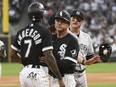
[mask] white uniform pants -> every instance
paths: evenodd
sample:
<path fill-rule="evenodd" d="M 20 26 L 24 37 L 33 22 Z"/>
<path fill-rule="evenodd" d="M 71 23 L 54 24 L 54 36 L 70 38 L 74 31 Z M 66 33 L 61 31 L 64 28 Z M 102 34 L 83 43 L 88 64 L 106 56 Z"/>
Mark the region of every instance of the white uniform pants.
<path fill-rule="evenodd" d="M 64 84 L 65 82 L 65 87 L 75 87 L 75 82 L 74 75 L 72 74 L 65 74 L 63 78 Z M 52 78 L 54 77 L 50 76 L 51 78 L 51 87 L 59 87 L 58 79 L 56 78 Z"/>
<path fill-rule="evenodd" d="M 32 65 L 28 65 L 28 68 L 27 66 L 23 68 L 23 69 L 20 73 L 20 79 L 21 87 L 50 87 L 49 76 L 49 75 L 45 73 L 44 69 L 40 66 L 40 68 L 32 68 Z"/>
<path fill-rule="evenodd" d="M 87 83 L 86 72 L 85 71 L 81 73 L 77 72 L 75 72 L 74 75 L 76 83 L 76 87 L 87 87 Z"/>

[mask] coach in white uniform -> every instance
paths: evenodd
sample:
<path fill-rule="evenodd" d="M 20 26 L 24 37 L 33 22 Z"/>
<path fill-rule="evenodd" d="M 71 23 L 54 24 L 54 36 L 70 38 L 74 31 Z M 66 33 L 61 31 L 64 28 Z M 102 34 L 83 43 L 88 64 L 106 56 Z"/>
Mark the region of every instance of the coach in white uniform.
<path fill-rule="evenodd" d="M 0 40 L 0 58 L 4 58 L 6 55 L 5 46 L 3 42 L 3 41 Z M 1 64 L 0 62 L 0 79 L 1 77 L 2 69 Z"/>
<path fill-rule="evenodd" d="M 75 34 L 77 36 L 79 44 L 80 51 L 79 52 L 79 56 L 85 60 L 86 62 L 86 60 L 90 60 L 92 58 L 96 58 L 99 56 L 95 56 L 94 53 L 92 42 L 91 38 L 90 37 L 87 33 L 85 33 L 82 31 L 80 29 L 81 26 L 84 21 L 84 15 L 82 11 L 78 10 L 73 10 L 71 13 L 70 28 L 71 32 Z M 83 64 L 77 64 L 75 74 L 74 74 L 76 82 L 76 87 L 87 87 L 87 82 L 85 68 L 86 70 L 86 66 Z"/>

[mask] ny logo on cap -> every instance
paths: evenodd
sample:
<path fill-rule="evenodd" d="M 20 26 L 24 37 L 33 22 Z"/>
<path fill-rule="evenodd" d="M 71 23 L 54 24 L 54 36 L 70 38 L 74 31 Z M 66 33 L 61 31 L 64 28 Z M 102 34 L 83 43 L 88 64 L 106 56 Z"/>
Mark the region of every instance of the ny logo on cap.
<path fill-rule="evenodd" d="M 63 14 L 62 10 L 60 13 L 60 16 L 64 15 Z"/>
<path fill-rule="evenodd" d="M 75 13 L 78 15 L 80 15 L 80 12 L 78 11 Z"/>

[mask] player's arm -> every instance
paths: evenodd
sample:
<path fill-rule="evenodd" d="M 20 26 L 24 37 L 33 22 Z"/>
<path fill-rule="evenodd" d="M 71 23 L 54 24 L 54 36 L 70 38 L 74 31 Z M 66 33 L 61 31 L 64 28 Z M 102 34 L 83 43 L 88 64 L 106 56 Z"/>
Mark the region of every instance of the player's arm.
<path fill-rule="evenodd" d="M 62 77 L 60 73 L 55 59 L 52 53 L 52 50 L 46 50 L 48 51 L 44 51 L 45 59 L 45 61 L 49 67 L 52 72 L 54 73 L 57 78 L 58 78 L 59 82 L 61 81 L 62 83 Z"/>
<path fill-rule="evenodd" d="M 81 53 L 79 51 L 80 56 L 79 56 L 78 60 L 80 64 L 89 65 L 93 64 L 99 61 L 100 61 L 100 56 L 96 55 L 95 57 L 94 52 L 92 41 L 89 35 L 88 37 L 88 43 L 89 41 L 88 51 L 86 56 L 86 60 L 85 61 L 82 57 L 81 59 Z"/>
<path fill-rule="evenodd" d="M 10 52 L 10 56 L 13 62 L 21 63 L 21 59 L 19 55 L 18 56 L 18 51 L 17 51 L 12 48 L 11 48 Z"/>
<path fill-rule="evenodd" d="M 71 61 L 66 59 L 61 59 L 63 60 L 56 60 L 56 62 L 60 71 L 60 72 L 64 72 L 71 67 L 72 67 L 73 64 L 74 66 L 74 62 Z M 45 59 L 45 57 L 41 57 L 40 59 L 41 63 L 46 64 Z"/>
<path fill-rule="evenodd" d="M 19 54 L 20 50 L 20 44 L 18 43 L 19 41 L 17 40 L 19 40 L 18 36 L 20 32 L 17 32 L 17 34 L 11 46 L 10 52 L 10 56 L 13 62 L 20 63 L 21 63 L 21 58 Z"/>
<path fill-rule="evenodd" d="M 100 61 L 100 56 L 97 55 L 95 56 L 90 59 L 86 60 L 82 58 L 79 56 L 78 57 L 77 62 L 80 64 L 87 65 L 91 65 L 99 61 Z"/>
<path fill-rule="evenodd" d="M 3 55 L 0 51 L 0 58 L 4 58 L 4 53 Z"/>
<path fill-rule="evenodd" d="M 55 59 L 53 55 L 52 48 L 53 50 L 52 42 L 52 38 L 51 34 L 47 29 L 44 33 L 43 31 L 44 34 L 43 38 L 42 42 L 43 40 L 42 47 L 43 47 L 42 50 L 44 54 L 45 58 L 45 61 L 48 66 L 50 69 L 58 79 L 59 83 L 60 86 L 64 86 L 64 85 L 61 74 L 60 73 Z"/>

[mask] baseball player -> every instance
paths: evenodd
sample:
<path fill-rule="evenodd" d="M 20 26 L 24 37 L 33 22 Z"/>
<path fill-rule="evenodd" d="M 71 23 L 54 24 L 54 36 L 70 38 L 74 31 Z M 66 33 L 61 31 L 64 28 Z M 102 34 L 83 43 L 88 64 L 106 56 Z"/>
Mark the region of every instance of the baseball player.
<path fill-rule="evenodd" d="M 39 56 L 42 54 L 44 54 L 45 58 L 45 61 L 51 70 L 55 75 L 58 79 L 58 84 L 59 82 L 60 87 L 65 87 L 63 82 L 62 77 L 57 66 L 55 59 L 52 53 L 53 48 L 52 43 L 52 38 L 50 32 L 48 30 L 41 26 L 42 18 L 43 20 L 44 7 L 41 3 L 35 2 L 28 7 L 28 16 L 31 23 L 17 33 L 16 38 L 14 40 L 13 44 L 11 46 L 11 50 L 10 55 L 13 61 L 20 63 L 21 63 L 25 66 L 24 67 L 20 73 L 20 77 L 21 87 L 50 87 L 49 80 L 49 78 L 40 64 Z"/>
<path fill-rule="evenodd" d="M 86 71 L 86 66 L 84 65 L 89 65 L 93 63 L 94 63 L 100 59 L 100 58 L 97 54 L 95 57 L 94 52 L 91 38 L 90 37 L 87 33 L 85 33 L 82 31 L 80 29 L 81 26 L 84 21 L 85 17 L 84 19 L 84 15 L 82 11 L 78 10 L 74 10 L 71 12 L 70 27 L 70 31 L 76 35 L 78 39 L 80 51 L 79 49 L 79 57 L 82 58 L 83 58 L 82 63 L 83 64 L 79 64 L 79 62 L 76 66 L 76 68 L 75 75 L 74 73 L 76 83 L 76 87 L 87 87 L 87 83 L 86 74 L 85 69 Z M 85 61 L 88 60 L 88 62 Z"/>
<path fill-rule="evenodd" d="M 6 53 L 5 46 L 4 42 L 0 40 L 0 58 L 5 58 L 6 57 Z M 2 71 L 1 62 L 0 64 L 0 78 L 1 80 L 1 75 Z"/>
<path fill-rule="evenodd" d="M 70 22 L 70 17 L 69 13 L 63 10 L 64 11 L 60 11 L 56 13 L 55 18 L 55 28 L 57 33 L 54 35 L 53 36 L 53 46 L 54 48 L 53 53 L 56 59 L 58 66 L 59 69 L 63 77 L 64 82 L 66 87 L 75 87 L 75 82 L 74 75 L 73 75 L 75 71 L 75 67 L 77 62 L 78 52 L 79 51 L 78 42 L 76 38 L 72 35 L 69 32 L 68 34 L 68 30 Z M 52 87 L 59 87 L 58 81 L 52 72 L 50 70 L 49 75 L 50 73 L 52 84 L 51 82 Z"/>
<path fill-rule="evenodd" d="M 79 64 L 88 65 L 95 64 L 93 63 L 100 61 L 98 62 L 103 62 L 101 61 L 99 56 L 91 58 L 91 59 L 85 61 L 84 59 L 79 56 L 78 55 L 77 61 Z M 48 19 L 49 29 L 53 36 L 56 34 L 55 23 L 55 15 L 54 13 L 51 17 L 50 15 L 49 21 Z M 78 37 L 73 33 L 69 30 L 67 31 L 71 34 L 76 38 L 77 38 L 78 41 Z"/>
<path fill-rule="evenodd" d="M 55 14 L 54 14 L 49 18 L 48 22 L 49 26 L 49 29 L 53 36 L 54 35 L 56 34 L 55 24 L 55 20 L 54 17 L 55 19 Z"/>

